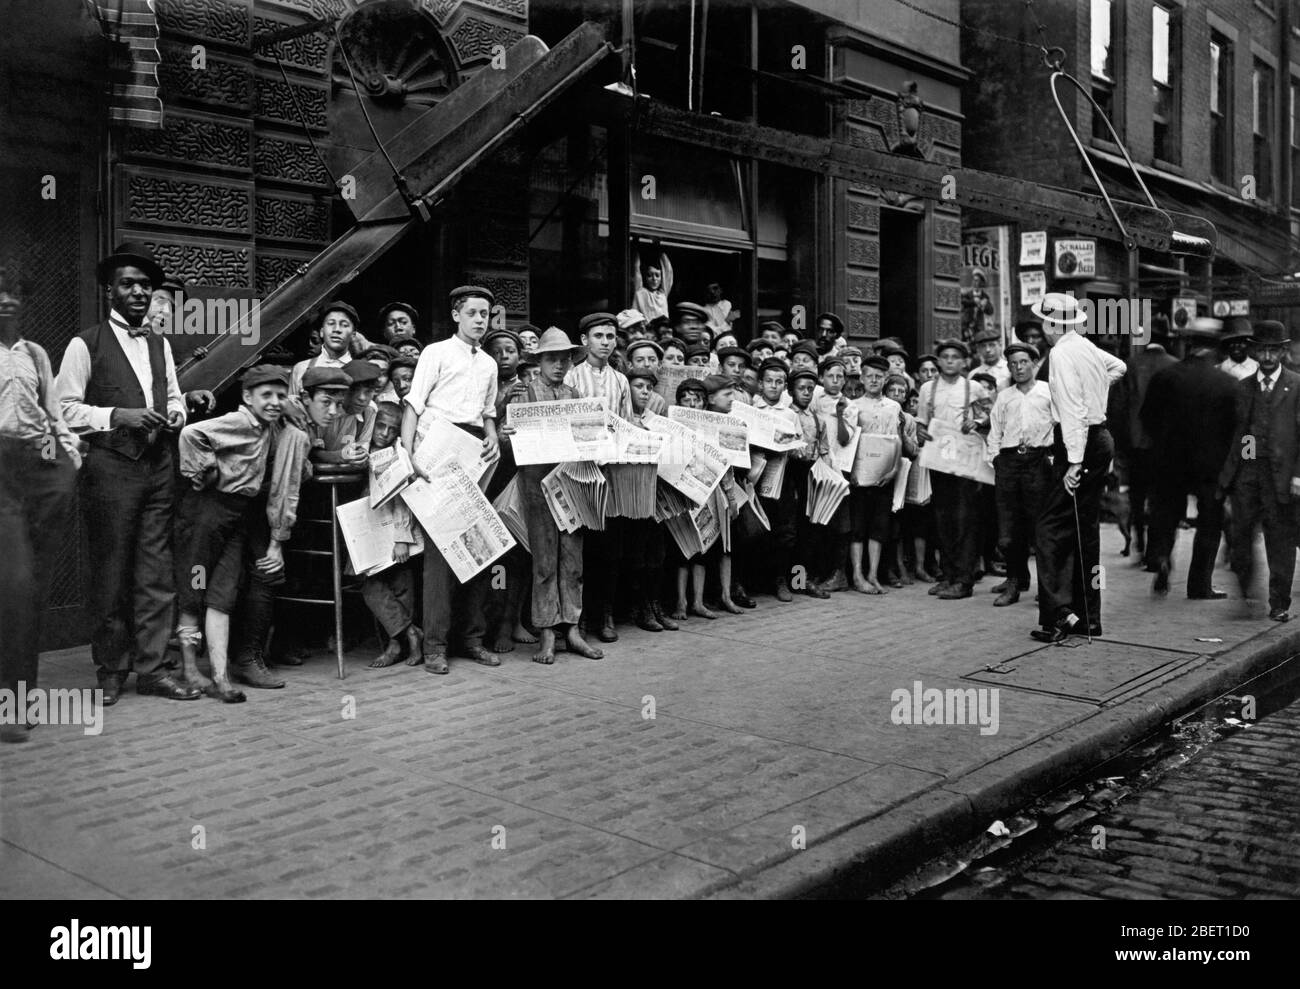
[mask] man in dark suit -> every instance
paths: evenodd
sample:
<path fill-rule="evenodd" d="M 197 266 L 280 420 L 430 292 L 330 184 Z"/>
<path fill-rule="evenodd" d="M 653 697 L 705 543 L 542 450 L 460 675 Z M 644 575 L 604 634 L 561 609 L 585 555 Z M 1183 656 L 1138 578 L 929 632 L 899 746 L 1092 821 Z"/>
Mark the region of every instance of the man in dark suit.
<path fill-rule="evenodd" d="M 1222 532 L 1223 499 L 1216 489 L 1234 434 L 1237 382 L 1216 367 L 1218 340 L 1222 325 L 1218 319 L 1195 319 L 1179 334 L 1188 340 L 1186 357 L 1158 371 L 1150 379 L 1140 411 L 1141 425 L 1149 443 L 1154 478 L 1153 507 L 1147 552 L 1156 574 L 1153 591 L 1167 593 L 1171 558 L 1188 495 L 1197 499 L 1197 526 L 1187 584 L 1187 596 L 1192 599 L 1218 600 L 1228 596 L 1210 584 Z"/>
<path fill-rule="evenodd" d="M 1218 485 L 1232 500 L 1231 561 L 1244 595 L 1248 597 L 1253 559 L 1253 535 L 1256 524 L 1262 524 L 1269 570 L 1269 618 L 1281 622 L 1288 621 L 1296 553 L 1293 499 L 1300 494 L 1300 376 L 1280 366 L 1289 341 L 1289 333 L 1281 322 L 1263 321 L 1254 325 L 1255 355 L 1259 371 L 1237 383 L 1234 437 Z"/>
<path fill-rule="evenodd" d="M 1158 452 L 1142 417 L 1148 387 L 1157 373 L 1179 362 L 1167 350 L 1169 343 L 1168 321 L 1162 316 L 1155 316 L 1150 327 L 1149 342 L 1129 359 L 1126 374 L 1112 391 L 1113 409 L 1107 420 L 1113 424 L 1117 451 L 1122 453 L 1127 464 L 1132 535 L 1143 562 L 1148 564 L 1148 569 L 1155 569 L 1154 554 L 1149 553 L 1147 543 L 1148 510 L 1147 503 L 1151 499 L 1154 516 L 1154 492 L 1157 477 L 1155 463 Z"/>
<path fill-rule="evenodd" d="M 111 307 L 109 318 L 70 340 L 62 360 L 55 388 L 66 423 L 91 445 L 82 470 L 81 498 L 90 556 L 87 612 L 91 622 L 91 649 L 105 705 L 114 704 L 133 665 L 137 673 L 137 693 L 182 700 L 199 698 L 200 690 L 175 678 L 164 662 L 176 604 L 172 558 L 173 460 L 168 435 L 184 426 L 186 414 L 168 339 L 151 330 L 147 317 L 153 287 L 162 284 L 163 273 L 144 244 L 124 243 L 98 264 L 97 273 Z"/>

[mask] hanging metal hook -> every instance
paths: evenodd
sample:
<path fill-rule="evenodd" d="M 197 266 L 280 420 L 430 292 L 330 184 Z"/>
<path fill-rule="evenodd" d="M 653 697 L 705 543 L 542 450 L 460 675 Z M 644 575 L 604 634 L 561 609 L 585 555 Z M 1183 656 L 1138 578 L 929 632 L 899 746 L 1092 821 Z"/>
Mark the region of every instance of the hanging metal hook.
<path fill-rule="evenodd" d="M 1062 47 L 1042 47 L 1041 50 L 1045 66 L 1050 69 L 1057 72 L 1062 71 L 1062 66 L 1067 53 Z"/>

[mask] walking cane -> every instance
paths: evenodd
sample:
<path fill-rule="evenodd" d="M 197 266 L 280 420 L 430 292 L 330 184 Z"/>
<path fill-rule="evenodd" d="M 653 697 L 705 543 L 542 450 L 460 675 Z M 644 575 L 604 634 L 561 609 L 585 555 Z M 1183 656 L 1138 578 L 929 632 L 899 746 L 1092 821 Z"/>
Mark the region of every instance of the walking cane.
<path fill-rule="evenodd" d="M 1070 491 L 1076 527 L 1077 551 L 1082 580 L 1086 586 L 1088 576 L 1084 569 L 1084 562 L 1080 520 L 1078 511 L 1076 491 Z M 1083 586 L 1083 605 L 1085 625 L 1089 644 L 1092 644 L 1091 626 L 1087 598 L 1087 587 Z"/>

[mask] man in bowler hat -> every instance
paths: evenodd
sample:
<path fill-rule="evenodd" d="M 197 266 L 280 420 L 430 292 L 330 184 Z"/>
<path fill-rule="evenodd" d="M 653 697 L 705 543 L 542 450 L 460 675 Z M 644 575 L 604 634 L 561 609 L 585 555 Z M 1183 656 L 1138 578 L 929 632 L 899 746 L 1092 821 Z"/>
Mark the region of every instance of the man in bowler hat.
<path fill-rule="evenodd" d="M 201 696 L 198 689 L 175 678 L 164 663 L 175 603 L 172 551 L 174 471 L 170 434 L 179 430 L 186 422 L 185 400 L 179 389 L 169 340 L 152 331 L 146 319 L 153 287 L 162 283 L 164 274 L 145 244 L 125 242 L 98 264 L 97 273 L 111 308 L 108 318 L 69 341 L 55 386 L 65 421 L 90 444 L 82 472 L 81 501 L 89 547 L 91 581 L 86 605 L 91 624 L 91 652 L 106 705 L 115 703 L 133 665 L 137 675 L 137 692 L 186 701 Z"/>
<path fill-rule="evenodd" d="M 1233 441 L 1219 477 L 1219 488 L 1232 499 L 1231 563 L 1245 597 L 1249 597 L 1253 558 L 1253 534 L 1256 524 L 1262 525 L 1269 571 L 1268 592 L 1269 618 L 1282 623 L 1288 620 L 1296 552 L 1293 498 L 1300 497 L 1300 375 L 1281 367 L 1291 337 L 1282 322 L 1263 321 L 1254 325 L 1255 357 L 1260 366 L 1255 374 L 1239 381 L 1236 387 L 1236 414 Z"/>

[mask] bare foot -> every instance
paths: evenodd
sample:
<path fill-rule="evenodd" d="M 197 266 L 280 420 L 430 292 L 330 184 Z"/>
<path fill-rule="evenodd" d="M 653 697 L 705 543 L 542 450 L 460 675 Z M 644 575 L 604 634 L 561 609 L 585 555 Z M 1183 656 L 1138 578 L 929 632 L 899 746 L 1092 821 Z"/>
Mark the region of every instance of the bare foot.
<path fill-rule="evenodd" d="M 744 611 L 729 598 L 723 598 L 720 603 L 722 608 L 728 612 L 734 614 L 740 614 Z"/>
<path fill-rule="evenodd" d="M 707 608 L 701 602 L 691 605 L 689 610 L 689 614 L 708 619 L 715 619 L 719 616 Z"/>
<path fill-rule="evenodd" d="M 532 661 L 544 665 L 553 665 L 555 657 L 555 635 L 553 630 L 548 628 L 541 630 L 540 646 L 532 657 Z"/>
<path fill-rule="evenodd" d="M 214 682 L 195 667 L 184 670 L 183 679 L 188 683 L 206 692 Z"/>
<path fill-rule="evenodd" d="M 401 657 L 401 651 L 400 640 L 394 635 L 389 641 L 384 651 L 368 664 L 368 668 L 375 669 L 386 668 L 398 663 Z"/>
<path fill-rule="evenodd" d="M 881 595 L 887 593 L 877 580 L 870 579 L 865 582 L 868 589 L 864 592 L 873 595 Z"/>
<path fill-rule="evenodd" d="M 688 619 L 688 614 L 686 602 L 679 600 L 674 611 L 669 615 L 673 620 L 684 621 Z"/>
<path fill-rule="evenodd" d="M 864 594 L 868 594 L 872 593 L 869 588 L 868 584 L 864 581 L 856 578 L 852 583 L 853 589 L 857 592 Z"/>
<path fill-rule="evenodd" d="M 508 635 L 501 635 L 493 642 L 492 651 L 496 653 L 505 653 L 512 652 L 515 647 L 515 641 Z"/>
<path fill-rule="evenodd" d="M 533 635 L 528 629 L 521 625 L 516 625 L 511 634 L 511 638 L 515 643 L 524 644 L 535 644 L 539 641 L 538 637 Z"/>
<path fill-rule="evenodd" d="M 593 660 L 598 660 L 604 657 L 603 650 L 589 645 L 582 637 L 576 628 L 571 627 L 566 638 L 569 651 Z"/>

